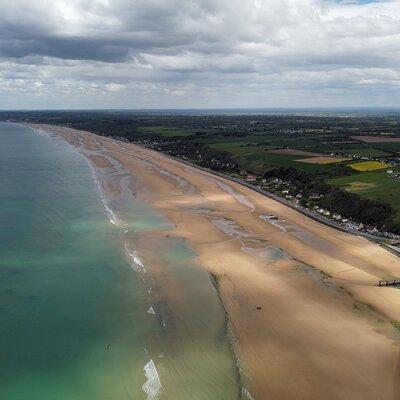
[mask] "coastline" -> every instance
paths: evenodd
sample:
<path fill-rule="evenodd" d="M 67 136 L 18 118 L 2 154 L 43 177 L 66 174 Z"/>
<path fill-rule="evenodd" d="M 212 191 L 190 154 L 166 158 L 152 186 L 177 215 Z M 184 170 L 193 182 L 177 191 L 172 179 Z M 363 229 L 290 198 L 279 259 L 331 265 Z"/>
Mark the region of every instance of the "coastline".
<path fill-rule="evenodd" d="M 162 213 L 173 226 L 172 235 L 187 239 L 197 255 L 197 261 L 210 275 L 218 277 L 218 292 L 229 319 L 229 328 L 233 333 L 232 345 L 239 362 L 244 387 L 254 399 L 289 399 L 293 398 L 316 399 L 361 399 L 392 398 L 398 393 L 396 366 L 400 335 L 391 321 L 400 321 L 400 292 L 394 288 L 378 288 L 374 285 L 379 279 L 396 277 L 396 271 L 400 266 L 400 260 L 368 240 L 337 231 L 312 220 L 280 203 L 219 176 L 135 145 L 67 128 L 51 126 L 33 126 L 52 132 L 78 148 L 82 146 L 90 150 L 102 147 L 140 181 L 141 189 L 135 195 Z M 262 214 L 276 217 L 275 225 L 261 218 Z M 365 354 L 365 349 L 374 349 L 374 354 Z M 337 381 L 344 383 L 340 388 L 335 385 Z M 277 249 L 291 257 L 286 259 Z M 92 158 L 91 163 L 100 162 Z"/>
<path fill-rule="evenodd" d="M 144 381 L 142 388 L 147 400 L 155 400 L 173 394 L 175 399 L 190 399 L 189 388 L 180 388 L 175 391 L 174 386 L 182 386 L 182 380 L 185 376 L 185 372 L 181 369 L 186 362 L 190 362 L 192 341 L 202 350 L 202 354 L 195 359 L 192 367 L 197 367 L 198 371 L 186 373 L 194 386 L 199 379 L 207 379 L 220 399 L 234 399 L 239 398 L 240 383 L 235 369 L 234 356 L 230 349 L 226 329 L 226 314 L 224 310 L 207 271 L 198 268 L 193 262 L 191 253 L 185 253 L 184 244 L 181 240 L 170 235 L 170 226 L 154 215 L 150 209 L 129 209 L 129 203 L 137 203 L 138 184 L 135 177 L 128 174 L 123 164 L 109 154 L 103 154 L 100 142 L 93 138 L 93 145 L 86 145 L 82 139 L 70 140 L 48 129 L 42 129 L 36 126 L 29 126 L 37 131 L 66 141 L 74 150 L 82 154 L 88 163 L 102 204 L 109 220 L 123 244 L 124 256 L 132 269 L 138 276 L 146 293 L 147 308 L 143 309 L 148 319 L 156 321 L 158 328 L 151 333 L 144 343 L 144 353 L 148 361 L 143 368 Z M 196 297 L 202 298 L 207 308 L 205 314 L 199 310 L 195 313 L 199 320 L 192 322 L 185 309 L 190 306 L 196 309 L 195 299 L 190 299 L 190 289 Z M 196 341 L 190 337 L 195 332 L 196 324 L 207 337 L 204 341 Z M 217 374 L 210 376 L 215 372 L 227 374 L 225 380 L 229 380 L 230 367 L 233 378 L 226 389 Z M 209 389 L 194 390 L 195 399 L 209 399 Z M 187 273 L 196 283 L 190 287 L 185 276 L 178 271 L 185 265 Z M 176 323 L 181 319 L 186 323 L 181 327 Z M 137 212 L 148 214 L 141 219 Z M 209 355 L 214 352 L 214 359 Z M 206 367 L 210 370 L 205 374 Z"/>
<path fill-rule="evenodd" d="M 242 179 L 233 177 L 233 176 L 218 171 L 214 171 L 208 168 L 202 167 L 188 161 L 163 153 L 162 154 L 166 157 L 189 166 L 220 177 L 248 188 L 272 199 L 306 216 L 315 221 L 335 229 L 352 235 L 365 237 L 366 239 L 370 240 L 374 243 L 378 244 L 388 251 L 400 257 L 400 248 L 396 248 L 388 245 L 382 241 L 382 237 L 376 236 L 366 232 L 353 230 L 323 216 L 297 205 L 273 193 L 267 191 L 251 184 Z M 134 145 L 145 150 L 149 150 L 144 146 L 137 144 Z"/>

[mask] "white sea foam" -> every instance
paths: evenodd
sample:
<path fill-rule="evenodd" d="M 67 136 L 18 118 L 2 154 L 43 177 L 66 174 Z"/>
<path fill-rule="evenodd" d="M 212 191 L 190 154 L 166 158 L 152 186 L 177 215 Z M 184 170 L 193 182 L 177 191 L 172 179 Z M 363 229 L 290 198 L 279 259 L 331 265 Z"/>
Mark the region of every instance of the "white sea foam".
<path fill-rule="evenodd" d="M 147 381 L 142 386 L 143 391 L 147 394 L 147 400 L 156 400 L 162 390 L 162 385 L 155 365 L 152 359 L 143 367 Z"/>
<path fill-rule="evenodd" d="M 122 222 L 121 220 L 116 214 L 108 205 L 108 203 L 103 192 L 101 184 L 97 173 L 94 167 L 90 161 L 88 163 L 90 167 L 92 174 L 92 176 L 96 184 L 96 185 L 102 204 L 108 215 L 110 223 L 117 226 L 121 224 Z"/>
<path fill-rule="evenodd" d="M 51 132 L 49 132 L 39 128 L 32 128 L 35 132 L 36 133 L 42 136 L 52 137 L 52 136 Z"/>
<path fill-rule="evenodd" d="M 132 258 L 135 264 L 139 265 L 142 269 L 142 270 L 146 270 L 145 269 L 144 265 L 140 259 L 136 254 L 135 252 L 132 256 Z"/>
<path fill-rule="evenodd" d="M 103 202 L 103 205 L 109 217 L 109 222 L 117 226 L 120 225 L 121 221 L 117 216 L 115 212 L 109 208 L 105 201 L 101 201 Z"/>
<path fill-rule="evenodd" d="M 251 395 L 247 389 L 242 386 L 242 390 L 241 391 L 243 396 L 245 396 L 250 400 L 255 400 Z"/>
<path fill-rule="evenodd" d="M 148 314 L 155 315 L 156 314 L 153 307 L 151 305 L 147 311 Z"/>
<path fill-rule="evenodd" d="M 130 264 L 132 269 L 137 272 L 147 272 L 143 263 L 137 255 L 135 251 L 133 252 L 131 252 L 127 250 L 127 252 L 129 256 L 132 260 L 132 263 Z"/>
<path fill-rule="evenodd" d="M 96 184 L 101 201 L 109 217 L 109 222 L 114 225 L 120 225 L 122 221 L 116 214 L 113 210 L 111 210 L 107 203 L 107 201 L 102 190 L 100 180 L 96 171 L 89 159 L 85 157 L 85 158 L 88 163 L 91 170 L 92 176 Z M 42 135 L 48 136 L 52 136 L 52 133 L 38 128 L 34 128 L 34 131 Z M 89 151 L 85 150 L 81 137 L 77 135 L 78 142 L 80 143 L 81 151 L 84 154 L 89 153 Z"/>

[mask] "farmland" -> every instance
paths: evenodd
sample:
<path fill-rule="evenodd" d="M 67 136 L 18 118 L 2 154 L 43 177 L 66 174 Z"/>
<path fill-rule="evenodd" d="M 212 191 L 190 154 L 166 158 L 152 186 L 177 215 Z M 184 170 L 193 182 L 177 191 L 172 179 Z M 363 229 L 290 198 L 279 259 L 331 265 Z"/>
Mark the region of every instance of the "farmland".
<path fill-rule="evenodd" d="M 354 170 L 362 172 L 378 170 L 383 169 L 389 168 L 389 164 L 375 161 L 364 161 L 366 162 L 361 162 L 349 164 L 350 168 L 354 169 Z"/>
<path fill-rule="evenodd" d="M 360 158 L 365 157 L 383 157 L 390 156 L 390 154 L 384 151 L 374 148 L 367 147 L 363 147 L 357 148 L 351 147 L 347 149 L 332 149 L 332 151 L 335 151 L 344 154 L 349 154 L 360 157 Z"/>
<path fill-rule="evenodd" d="M 137 128 L 137 132 L 144 134 L 153 134 L 160 135 L 166 137 L 173 137 L 188 136 L 195 135 L 197 131 L 197 130 L 193 129 L 176 127 L 153 126 L 148 126 L 150 127 L 145 126 L 147 127 L 141 127 Z"/>
<path fill-rule="evenodd" d="M 389 135 L 385 135 L 367 136 L 362 135 L 358 136 L 352 136 L 353 139 L 368 143 L 388 143 L 395 142 L 399 143 L 400 142 L 400 138 L 398 137 L 393 136 Z"/>
<path fill-rule="evenodd" d="M 387 152 L 400 152 L 400 143 L 398 142 L 380 142 L 378 143 L 373 143 L 369 145 L 372 147 L 372 148 Z"/>
<path fill-rule="evenodd" d="M 311 157 L 303 159 L 299 159 L 295 161 L 315 164 L 325 164 L 340 163 L 344 161 L 348 161 L 350 159 L 343 158 L 324 156 L 318 156 L 314 157 Z"/>
<path fill-rule="evenodd" d="M 400 181 L 395 179 L 385 172 L 381 171 L 376 172 L 368 172 L 360 173 L 344 177 L 336 178 L 327 181 L 329 183 L 341 187 L 348 191 L 364 196 L 372 200 L 380 201 L 383 199 L 400 213 Z"/>

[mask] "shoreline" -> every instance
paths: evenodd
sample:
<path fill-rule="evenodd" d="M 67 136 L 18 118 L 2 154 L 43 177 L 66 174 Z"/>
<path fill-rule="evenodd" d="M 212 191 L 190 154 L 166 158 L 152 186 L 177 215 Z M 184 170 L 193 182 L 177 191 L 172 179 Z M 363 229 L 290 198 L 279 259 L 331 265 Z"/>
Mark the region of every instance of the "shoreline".
<path fill-rule="evenodd" d="M 233 332 L 230 327 L 229 314 L 225 308 L 223 299 L 221 295 L 220 288 L 220 284 L 219 279 L 217 275 L 209 271 L 209 276 L 212 283 L 216 291 L 225 315 L 224 330 L 224 335 L 227 339 L 230 347 L 230 350 L 234 358 L 235 362 L 236 377 L 238 386 L 238 400 L 242 400 L 244 395 L 250 400 L 254 400 L 243 384 L 243 379 L 240 367 L 241 362 L 236 353 L 235 348 L 235 343 L 236 339 Z"/>
<path fill-rule="evenodd" d="M 44 129 L 29 125 L 27 126 L 42 134 L 52 136 L 65 142 L 75 151 L 82 155 L 88 164 L 100 199 L 110 223 L 116 226 L 122 231 L 118 233 L 123 243 L 125 252 L 129 259 L 128 263 L 135 272 L 141 275 L 140 279 L 144 286 L 148 288 L 148 303 L 149 307 L 146 313 L 157 318 L 161 331 L 168 329 L 168 318 L 171 311 L 171 306 L 162 296 L 157 287 L 153 290 L 149 286 L 155 278 L 154 268 L 147 268 L 147 258 L 145 264 L 139 256 L 142 257 L 142 250 L 146 253 L 148 251 L 143 249 L 139 251 L 130 249 L 131 243 L 126 240 L 125 236 L 128 231 L 127 221 L 124 217 L 120 217 L 118 210 L 113 209 L 110 203 L 110 193 L 108 193 L 107 182 L 101 170 L 104 168 L 108 169 L 111 164 L 108 158 L 104 160 L 100 160 L 101 155 L 95 155 L 93 150 L 84 150 L 81 141 L 79 141 L 79 147 L 58 132 L 51 131 L 51 129 Z M 160 360 L 157 360 L 156 351 L 152 350 L 153 356 L 150 355 L 150 350 L 146 344 L 145 353 L 148 359 L 148 363 L 143 367 L 145 379 L 145 381 L 142 387 L 149 399 L 157 399 L 162 396 L 164 390 L 159 374 Z M 223 326 L 223 334 L 220 339 L 223 346 L 229 346 L 229 351 L 232 357 L 235 370 L 235 380 L 238 392 L 237 399 L 241 399 L 242 384 L 235 354 L 234 354 L 231 342 L 228 321 L 228 315 L 221 301 L 220 294 L 214 285 L 210 275 L 207 271 L 202 270 L 210 281 L 210 285 L 216 292 L 216 297 L 223 312 L 224 321 Z M 167 315 L 164 315 L 164 309 L 167 309 Z M 165 335 L 165 332 L 160 332 L 159 335 Z M 165 237 L 172 237 L 172 235 L 168 235 Z M 181 239 L 177 235 L 176 239 Z M 165 370 L 165 366 L 160 368 Z"/>
<path fill-rule="evenodd" d="M 127 170 L 139 172 L 141 183 L 147 190 L 137 195 L 166 216 L 174 228 L 172 233 L 189 241 L 197 255 L 197 263 L 209 273 L 219 277 L 218 291 L 235 339 L 234 349 L 240 363 L 244 363 L 243 385 L 256 400 L 268 397 L 273 399 L 294 398 L 300 393 L 307 399 L 356 399 L 393 398 L 393 384 L 397 379 L 389 372 L 395 369 L 400 338 L 399 333 L 390 321 L 400 321 L 400 314 L 396 307 L 400 302 L 398 289 L 373 287 L 378 278 L 394 275 L 400 266 L 399 259 L 365 239 L 337 231 L 311 219 L 280 203 L 244 186 L 151 150 L 90 133 L 79 132 L 69 128 L 47 126 L 48 130 L 64 132 L 65 136 L 75 134 L 88 146 L 96 146 L 95 142 L 101 143 Z M 300 270 L 305 263 L 328 276 L 329 289 L 318 284 L 319 277 Z M 366 310 L 355 310 L 358 303 L 370 305 L 386 316 L 383 322 Z M 291 259 L 271 258 L 270 249 L 278 248 L 290 255 Z M 258 217 L 265 214 L 277 216 L 276 226 Z M 367 348 L 375 348 L 376 361 L 364 353 Z M 332 379 L 347 383 L 338 389 L 331 385 Z M 350 293 L 350 298 L 340 295 L 341 286 Z M 193 186 L 198 191 L 190 192 L 183 182 Z M 250 248 L 253 252 L 249 255 L 243 248 Z M 216 218 L 220 221 L 216 226 L 213 222 Z M 340 322 L 342 329 L 332 322 Z M 337 365 L 330 365 L 333 358 Z"/>

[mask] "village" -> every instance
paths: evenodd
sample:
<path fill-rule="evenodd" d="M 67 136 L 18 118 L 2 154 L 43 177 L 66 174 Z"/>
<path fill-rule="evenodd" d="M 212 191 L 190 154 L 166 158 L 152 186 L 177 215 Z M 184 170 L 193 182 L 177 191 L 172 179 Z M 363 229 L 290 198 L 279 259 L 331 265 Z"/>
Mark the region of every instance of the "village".
<path fill-rule="evenodd" d="M 303 191 L 297 187 L 295 182 L 282 180 L 277 178 L 259 178 L 244 171 L 240 171 L 244 181 L 251 184 L 264 191 L 272 193 L 293 204 L 298 209 L 302 209 L 308 214 L 323 222 L 329 220 L 353 233 L 363 233 L 381 238 L 390 239 L 391 245 L 400 245 L 400 236 L 386 231 L 380 231 L 377 227 L 364 224 L 342 215 L 333 210 L 329 210 L 320 206 L 319 202 L 325 195 L 314 193 L 308 196 Z"/>

